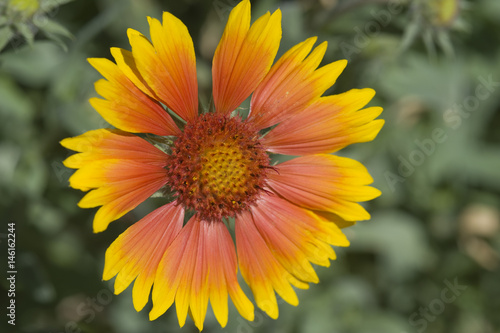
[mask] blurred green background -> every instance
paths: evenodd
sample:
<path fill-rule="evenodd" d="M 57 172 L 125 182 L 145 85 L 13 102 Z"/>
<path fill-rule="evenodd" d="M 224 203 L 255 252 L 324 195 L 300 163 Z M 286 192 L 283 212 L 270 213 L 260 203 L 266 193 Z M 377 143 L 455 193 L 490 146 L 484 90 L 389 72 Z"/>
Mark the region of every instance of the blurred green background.
<path fill-rule="evenodd" d="M 374 142 L 353 145 L 340 154 L 358 159 L 368 167 L 383 195 L 367 205 L 373 219 L 344 230 L 353 246 L 338 250 L 338 258 L 330 268 L 317 268 L 321 282 L 305 291 L 298 291 L 300 303 L 297 308 L 281 302 L 279 319 L 273 320 L 257 310 L 255 322 L 245 322 L 231 305 L 228 326 L 222 330 L 209 310 L 204 332 L 382 333 L 445 332 L 472 333 L 500 333 L 500 0 L 461 1 L 457 0 L 302 0 L 298 1 L 258 0 L 252 2 L 253 18 L 280 7 L 283 12 L 283 37 L 279 54 L 308 37 L 315 36 L 330 43 L 324 63 L 347 57 L 350 63 L 330 93 L 339 93 L 353 88 L 372 87 L 378 92 L 371 105 L 383 105 L 386 124 Z M 162 202 L 157 199 L 150 200 L 100 234 L 92 234 L 91 222 L 96 209 L 84 210 L 76 206 L 83 193 L 69 188 L 67 181 L 72 172 L 60 163 L 71 153 L 59 145 L 59 140 L 107 125 L 86 101 L 95 95 L 93 84 L 100 76 L 86 61 L 87 57 L 110 57 L 109 47 L 129 48 L 125 30 L 129 27 L 148 33 L 146 16 L 161 18 L 162 11 L 170 11 L 188 26 L 196 48 L 201 101 L 207 104 L 211 90 L 211 60 L 234 0 L 135 1 L 119 0 L 0 0 L 0 197 L 2 274 L 7 271 L 6 241 L 7 223 L 16 223 L 16 327 L 7 324 L 6 311 L 8 283 L 2 275 L 0 332 L 198 332 L 190 320 L 179 330 L 174 308 L 152 323 L 148 319 L 148 307 L 138 314 L 133 308 L 130 288 L 119 296 L 112 295 L 110 282 L 101 282 L 105 250 L 118 234 Z"/>

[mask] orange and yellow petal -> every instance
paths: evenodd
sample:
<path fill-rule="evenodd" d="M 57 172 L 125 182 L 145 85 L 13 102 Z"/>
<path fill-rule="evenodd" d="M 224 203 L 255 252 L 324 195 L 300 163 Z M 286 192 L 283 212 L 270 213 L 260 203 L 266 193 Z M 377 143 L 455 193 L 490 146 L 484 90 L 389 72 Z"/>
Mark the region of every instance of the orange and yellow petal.
<path fill-rule="evenodd" d="M 123 131 L 112 129 L 100 129 L 89 131 L 76 137 L 68 138 L 61 141 L 61 145 L 79 153 L 68 157 L 63 163 L 66 167 L 70 168 L 77 169 L 93 161 L 109 159 L 128 159 L 143 163 L 155 165 L 162 167 L 166 165 L 167 155 L 163 152 L 145 140 L 139 137 Z"/>
<path fill-rule="evenodd" d="M 336 258 L 335 253 L 330 245 L 343 246 L 348 246 L 349 242 L 335 224 L 327 222 L 310 212 L 274 195 L 270 195 L 261 198 L 255 207 L 249 212 L 245 212 L 238 216 L 235 223 L 236 240 L 240 269 L 245 280 L 249 285 L 253 293 L 257 305 L 272 318 L 278 318 L 278 307 L 275 292 L 279 294 L 284 300 L 293 305 L 298 305 L 298 299 L 292 286 L 306 289 L 309 283 L 318 283 L 318 278 L 311 264 L 329 266 L 330 260 Z"/>
<path fill-rule="evenodd" d="M 90 208 L 102 206 L 96 213 L 93 224 L 94 232 L 100 232 L 106 229 L 109 223 L 119 218 L 136 207 L 165 185 L 167 181 L 167 170 L 159 166 L 130 160 L 118 159 L 107 159 L 105 160 L 98 160 L 85 164 L 72 175 L 69 180 L 71 187 L 85 191 L 92 190 L 84 196 L 78 204 L 82 208 Z"/>
<path fill-rule="evenodd" d="M 118 67 L 127 77 L 131 82 L 143 92 L 155 100 L 159 100 L 159 99 L 155 92 L 147 85 L 139 71 L 135 60 L 133 56 L 132 52 L 124 49 L 113 47 L 110 51 Z"/>
<path fill-rule="evenodd" d="M 291 155 L 303 155 L 335 152 L 350 144 L 370 141 L 374 139 L 384 124 L 384 119 L 375 119 L 383 110 L 379 107 L 371 107 L 360 110 L 371 100 L 375 93 L 372 89 L 354 89 L 345 93 L 321 98 L 303 111 L 285 120 L 273 129 L 263 138 L 263 142 L 270 152 Z"/>
<path fill-rule="evenodd" d="M 108 59 L 100 58 L 89 58 L 88 62 L 106 78 L 100 80 L 95 83 L 95 90 L 105 99 L 95 98 L 91 98 L 89 102 L 104 119 L 112 125 L 122 130 L 135 133 L 151 133 L 164 136 L 177 135 L 181 132 L 171 117 L 158 102 L 152 99 L 137 87 L 120 69 L 117 65 Z"/>
<path fill-rule="evenodd" d="M 119 294 L 124 290 L 135 280 L 133 288 L 133 302 L 136 310 L 140 311 L 147 303 L 159 263 L 165 251 L 182 228 L 184 213 L 183 207 L 172 202 L 155 210 L 131 226 L 114 241 L 106 252 L 103 279 L 108 281 L 116 275 L 114 286 L 115 294 Z"/>
<path fill-rule="evenodd" d="M 198 111 L 198 89 L 196 71 L 196 62 L 193 42 L 186 26 L 177 18 L 168 12 L 164 12 L 162 23 L 155 18 L 148 18 L 150 29 L 151 42 L 142 34 L 132 29 L 128 30 L 129 41 L 132 48 L 132 55 L 136 68 L 144 82 L 160 101 L 186 121 L 196 118 Z"/>
<path fill-rule="evenodd" d="M 326 221 L 331 222 L 335 224 L 341 229 L 345 228 L 350 227 L 356 224 L 357 221 L 348 221 L 333 213 L 325 211 L 313 211 L 314 214 L 320 218 Z"/>
<path fill-rule="evenodd" d="M 236 220 L 235 227 L 236 241 L 239 265 L 243 277 L 251 289 L 257 306 L 269 315 L 271 318 L 276 319 L 279 314 L 275 291 L 285 300 L 290 304 L 297 305 L 298 301 L 296 294 L 290 284 L 291 275 L 285 269 L 274 256 L 256 226 L 251 213 L 247 212 L 243 212 Z"/>
<path fill-rule="evenodd" d="M 324 154 L 322 155 L 310 155 L 297 158 L 277 165 L 278 173 L 269 174 L 268 184 L 276 193 L 295 204 L 311 209 L 328 211 L 336 214 L 347 221 L 369 220 L 370 215 L 358 202 L 371 200 L 379 196 L 381 191 L 367 185 L 374 181 L 366 169 L 361 163 L 348 158 Z"/>
<path fill-rule="evenodd" d="M 213 80 L 213 95 L 216 112 L 224 114 L 228 114 L 237 108 L 255 89 L 270 69 L 278 50 L 281 38 L 281 13 L 279 9 L 272 14 L 267 13 L 261 17 L 250 26 L 250 0 L 243 0 L 231 12 L 221 40 L 216 50 L 213 60 L 212 72 Z"/>
<path fill-rule="evenodd" d="M 235 246 L 231 236 L 225 224 L 219 222 L 205 223 L 206 232 L 206 244 L 209 244 L 208 255 L 207 259 L 210 271 L 208 281 L 208 285 L 211 305 L 216 318 L 223 328 L 227 324 L 228 314 L 227 295 L 229 295 L 239 313 L 246 319 L 250 321 L 254 321 L 254 307 L 241 288 L 237 279 L 237 270 L 238 270 Z"/>
<path fill-rule="evenodd" d="M 292 115 L 302 111 L 306 107 L 316 101 L 326 90 L 332 86 L 347 64 L 347 60 L 342 60 L 317 68 L 323 58 L 327 45 L 326 41 L 310 51 L 317 38 L 310 38 L 291 49 L 282 56 L 272 68 L 252 95 L 249 119 L 257 128 L 263 129 L 278 123 Z"/>
<path fill-rule="evenodd" d="M 207 222 L 194 216 L 184 227 L 161 259 L 157 272 L 152 293 L 153 307 L 150 313 L 150 320 L 156 319 L 175 303 L 179 323 L 181 327 L 185 324 L 186 317 L 189 312 L 196 326 L 202 330 L 209 299 L 210 299 L 216 318 L 223 327 L 227 321 L 227 294 L 231 297 L 238 311 L 247 319 L 253 320 L 253 306 L 244 294 L 238 284 L 236 276 L 237 268 L 234 246 L 226 226 L 221 221 Z"/>

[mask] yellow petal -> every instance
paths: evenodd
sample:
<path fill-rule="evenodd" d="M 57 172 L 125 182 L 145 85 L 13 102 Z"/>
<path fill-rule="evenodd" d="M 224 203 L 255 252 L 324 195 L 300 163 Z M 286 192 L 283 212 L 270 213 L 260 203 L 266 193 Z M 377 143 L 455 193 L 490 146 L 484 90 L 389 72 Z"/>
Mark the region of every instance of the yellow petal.
<path fill-rule="evenodd" d="M 130 285 L 132 281 L 136 279 L 133 290 L 133 299 L 135 310 L 140 311 L 148 301 L 150 292 L 159 262 L 164 252 L 171 243 L 182 227 L 184 212 L 182 207 L 173 202 L 155 210 L 131 226 L 114 241 L 106 252 L 103 280 L 108 280 L 118 274 L 115 280 L 115 294 L 119 294 Z"/>
<path fill-rule="evenodd" d="M 259 129 L 267 128 L 301 111 L 314 102 L 329 88 L 334 84 L 337 78 L 346 66 L 347 61 L 341 60 L 316 69 L 323 57 L 326 50 L 327 42 L 322 43 L 312 51 L 308 57 L 304 58 L 310 50 L 315 39 L 311 38 L 294 47 L 283 55 L 271 69 L 253 94 L 251 102 L 251 110 L 248 120 Z"/>
<path fill-rule="evenodd" d="M 101 73 L 107 80 L 98 80 L 95 85 L 97 93 L 108 100 L 93 98 L 89 100 L 91 104 L 102 117 L 112 125 L 122 130 L 135 133 L 151 133 L 164 136 L 173 135 L 178 135 L 180 131 L 170 116 L 157 101 L 152 99 L 142 91 L 119 69 L 117 65 L 107 59 L 99 58 L 88 58 L 89 63 Z"/>
<path fill-rule="evenodd" d="M 374 199 L 381 194 L 379 190 L 366 185 L 370 184 L 374 181 L 364 166 L 360 163 L 352 159 L 330 155 L 310 155 L 293 159 L 277 165 L 278 173 L 269 174 L 268 184 L 277 193 L 293 203 L 300 206 L 315 210 L 323 210 L 335 213 L 344 219 L 350 221 L 370 219 L 370 214 L 356 202 Z"/>
<path fill-rule="evenodd" d="M 198 114 L 198 90 L 196 72 L 196 62 L 193 43 L 186 26 L 178 19 L 168 12 L 164 12 L 162 24 L 157 19 L 149 18 L 151 41 L 138 32 L 132 29 L 128 30 L 129 41 L 132 47 L 132 54 L 139 73 L 147 85 L 161 101 L 185 120 L 193 120 Z"/>

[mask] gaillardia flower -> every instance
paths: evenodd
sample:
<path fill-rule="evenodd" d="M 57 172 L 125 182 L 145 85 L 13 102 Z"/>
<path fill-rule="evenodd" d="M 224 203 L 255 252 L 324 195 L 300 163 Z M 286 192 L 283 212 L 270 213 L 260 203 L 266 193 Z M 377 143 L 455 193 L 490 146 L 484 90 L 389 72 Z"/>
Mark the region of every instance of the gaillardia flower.
<path fill-rule="evenodd" d="M 298 300 L 293 287 L 304 289 L 319 280 L 312 265 L 328 266 L 336 254 L 331 246 L 349 246 L 341 228 L 371 217 L 358 202 L 371 200 L 381 193 L 368 185 L 373 181 L 365 168 L 358 161 L 330 154 L 350 144 L 372 140 L 383 126 L 383 120 L 374 120 L 383 110 L 379 107 L 363 108 L 375 94 L 371 89 L 355 89 L 335 96 L 322 96 L 334 83 L 346 65 L 345 59 L 318 68 L 326 50 L 326 42 L 312 49 L 317 38 L 310 38 L 290 49 L 273 65 L 281 37 L 281 12 L 267 13 L 250 25 L 250 2 L 244 0 L 233 9 L 213 59 L 213 112 L 199 112 L 195 54 L 192 40 L 185 25 L 170 13 L 163 13 L 163 22 L 149 18 L 150 40 L 137 31 L 128 30 L 132 51 L 111 48 L 115 62 L 104 59 L 88 59 L 105 78 L 96 82 L 96 90 L 104 99 L 92 98 L 89 103 L 116 129 L 99 129 L 61 141 L 62 146 L 78 152 L 65 160 L 66 167 L 77 169 L 70 179 L 70 187 L 88 192 L 78 204 L 83 208 L 102 206 L 96 213 L 93 224 L 95 233 L 105 230 L 109 223 L 123 216 L 155 193 L 162 193 L 167 203 L 135 223 L 116 239 L 106 252 L 103 279 L 108 280 L 115 276 L 115 293 L 120 293 L 133 282 L 133 302 L 137 312 L 146 305 L 151 294 L 152 301 L 151 320 L 156 319 L 175 303 L 179 324 L 184 325 L 188 312 L 198 328 L 202 330 L 209 300 L 217 321 L 224 327 L 228 319 L 228 295 L 243 318 L 254 320 L 254 306 L 240 287 L 237 276 L 238 268 L 252 292 L 256 305 L 273 318 L 279 317 L 276 293 L 289 304 L 298 305 Z M 238 106 L 252 94 L 248 116 L 238 116 Z M 281 164 L 271 163 L 276 153 L 297 156 Z M 235 243 L 230 232 L 234 221 Z"/>

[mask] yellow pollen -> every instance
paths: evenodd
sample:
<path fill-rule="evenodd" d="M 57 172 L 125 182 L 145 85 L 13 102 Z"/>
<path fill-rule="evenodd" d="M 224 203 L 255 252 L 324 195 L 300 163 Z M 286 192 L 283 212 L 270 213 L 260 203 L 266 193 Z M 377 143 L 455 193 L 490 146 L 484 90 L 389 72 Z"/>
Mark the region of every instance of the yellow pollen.
<path fill-rule="evenodd" d="M 246 173 L 247 169 L 243 162 L 243 156 L 239 147 L 221 142 L 214 145 L 215 147 L 206 151 L 201 155 L 202 165 L 200 176 L 200 183 L 205 184 L 206 191 L 220 197 L 224 195 L 224 191 L 229 187 L 232 192 L 238 191 L 238 189 L 242 189 L 247 181 Z"/>

